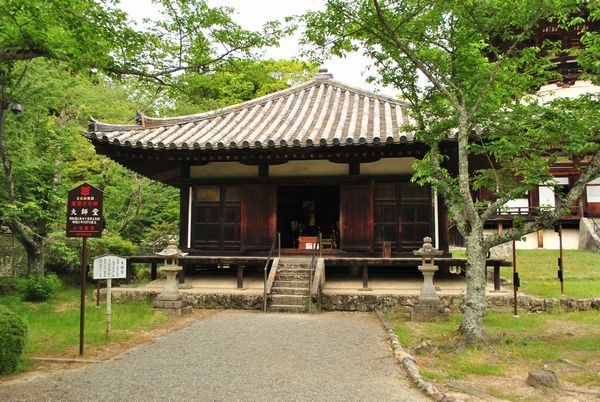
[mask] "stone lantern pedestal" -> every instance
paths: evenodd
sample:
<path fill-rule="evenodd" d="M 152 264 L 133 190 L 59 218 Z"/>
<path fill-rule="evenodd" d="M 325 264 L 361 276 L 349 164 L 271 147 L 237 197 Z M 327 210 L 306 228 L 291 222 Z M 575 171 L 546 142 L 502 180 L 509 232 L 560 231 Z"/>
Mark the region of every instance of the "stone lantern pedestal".
<path fill-rule="evenodd" d="M 170 241 L 168 248 L 156 254 L 165 256 L 165 265 L 158 270 L 166 274 L 166 284 L 164 289 L 157 297 L 154 302 L 154 308 L 159 309 L 168 314 L 182 315 L 191 312 L 191 306 L 188 306 L 179 290 L 176 277 L 178 273 L 182 271 L 182 267 L 177 265 L 177 258 L 187 254 L 181 252 L 176 246 L 174 241 Z"/>
<path fill-rule="evenodd" d="M 432 321 L 445 319 L 449 318 L 449 314 L 445 309 L 437 293 L 433 283 L 433 278 L 438 268 L 433 262 L 436 255 L 441 255 L 442 251 L 434 249 L 431 244 L 431 238 L 425 237 L 423 247 L 413 253 L 422 257 L 422 264 L 418 268 L 423 275 L 424 280 L 418 300 L 411 315 L 411 320 L 420 321 Z"/>

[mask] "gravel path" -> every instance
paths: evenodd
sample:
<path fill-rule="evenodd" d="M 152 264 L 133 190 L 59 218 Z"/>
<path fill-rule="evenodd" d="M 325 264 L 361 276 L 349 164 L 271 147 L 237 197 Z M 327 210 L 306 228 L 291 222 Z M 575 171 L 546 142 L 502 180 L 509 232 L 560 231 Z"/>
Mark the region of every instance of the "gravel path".
<path fill-rule="evenodd" d="M 265 314 L 241 311 L 224 311 L 195 322 L 187 327 L 163 336 L 152 343 L 143 345 L 127 352 L 112 361 L 57 373 L 23 382 L 0 384 L 0 400 L 23 401 L 258 401 L 422 401 L 427 400 L 419 391 L 411 387 L 402 370 L 394 361 L 385 337 L 385 332 L 373 314 L 331 313 L 313 315 L 299 314 Z"/>

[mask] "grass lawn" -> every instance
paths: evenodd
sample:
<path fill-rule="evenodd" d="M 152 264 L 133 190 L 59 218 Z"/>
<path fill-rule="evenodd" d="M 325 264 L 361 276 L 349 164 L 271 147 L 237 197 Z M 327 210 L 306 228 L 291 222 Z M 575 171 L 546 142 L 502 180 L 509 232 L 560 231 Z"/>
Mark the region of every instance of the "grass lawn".
<path fill-rule="evenodd" d="M 512 400 L 548 400 L 543 393 L 537 395 L 535 390 L 524 383 L 529 371 L 546 367 L 554 370 L 565 387 L 600 390 L 600 313 L 596 311 L 553 314 L 526 314 L 515 320 L 510 313 L 489 313 L 484 320 L 489 339 L 485 346 L 468 348 L 452 346 L 458 344 L 457 330 L 461 315 L 452 315 L 449 322 L 425 323 L 408 321 L 400 314 L 388 313 L 387 317 L 393 325 L 402 345 L 416 355 L 422 375 L 443 388 L 452 383 L 458 381 L 482 393 L 481 398 L 486 399 L 486 395 Z"/>
<path fill-rule="evenodd" d="M 559 250 L 517 250 L 517 268 L 521 281 L 521 286 L 519 290 L 531 295 L 547 298 L 560 298 L 560 283 L 557 278 L 558 263 Z M 584 250 L 563 250 L 564 281 L 565 297 L 586 298 L 600 297 L 600 252 Z M 506 278 L 512 281 L 512 267 L 503 267 L 501 273 Z M 464 256 L 464 250 L 452 251 L 456 257 Z"/>
<path fill-rule="evenodd" d="M 559 250 L 517 250 L 517 267 L 521 280 L 521 290 L 528 294 L 556 298 L 560 297 L 560 283 L 557 278 L 558 262 Z M 584 250 L 563 250 L 564 283 L 565 297 L 584 298 L 600 297 L 600 252 Z"/>
<path fill-rule="evenodd" d="M 80 296 L 79 288 L 70 287 L 62 290 L 47 302 L 39 303 L 23 302 L 17 294 L 0 295 L 0 304 L 5 305 L 26 320 L 28 328 L 28 338 L 26 347 L 19 370 L 23 371 L 31 365 L 30 357 L 34 356 L 53 357 L 77 357 L 79 350 L 79 326 Z M 129 302 L 125 304 L 112 304 L 112 321 L 111 342 L 117 342 L 129 338 L 142 331 L 150 329 L 175 318 L 153 310 L 151 302 Z M 102 302 L 99 308 L 88 296 L 86 305 L 85 330 L 85 345 L 86 355 L 94 350 L 109 344 L 105 336 L 106 322 L 106 306 Z M 89 289 L 88 295 L 94 290 Z"/>

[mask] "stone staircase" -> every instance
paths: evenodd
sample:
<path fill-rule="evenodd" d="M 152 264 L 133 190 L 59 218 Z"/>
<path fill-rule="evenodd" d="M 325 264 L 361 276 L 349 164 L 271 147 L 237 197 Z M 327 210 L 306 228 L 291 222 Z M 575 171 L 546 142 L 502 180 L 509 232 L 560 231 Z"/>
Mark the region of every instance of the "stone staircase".
<path fill-rule="evenodd" d="M 310 257 L 308 258 L 281 258 L 279 264 L 273 285 L 271 295 L 271 302 L 269 307 L 269 311 L 276 312 L 294 312 L 301 313 L 308 312 L 309 288 L 309 272 Z"/>

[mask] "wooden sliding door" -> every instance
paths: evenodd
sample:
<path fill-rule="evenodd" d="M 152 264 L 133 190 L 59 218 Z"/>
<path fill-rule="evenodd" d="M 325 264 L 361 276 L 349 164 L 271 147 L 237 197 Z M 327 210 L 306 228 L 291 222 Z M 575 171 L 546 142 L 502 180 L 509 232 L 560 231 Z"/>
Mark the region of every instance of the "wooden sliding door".
<path fill-rule="evenodd" d="M 241 186 L 241 240 L 243 250 L 262 249 L 269 249 L 276 233 L 276 186 L 268 184 L 266 185 L 245 185 Z"/>
<path fill-rule="evenodd" d="M 371 181 L 366 183 L 342 183 L 340 191 L 340 243 L 342 249 L 346 250 L 371 251 L 373 247 L 373 185 Z"/>
<path fill-rule="evenodd" d="M 194 187 L 192 241 L 192 248 L 202 252 L 240 251 L 240 228 L 241 224 L 240 187 L 229 185 L 199 185 Z"/>

